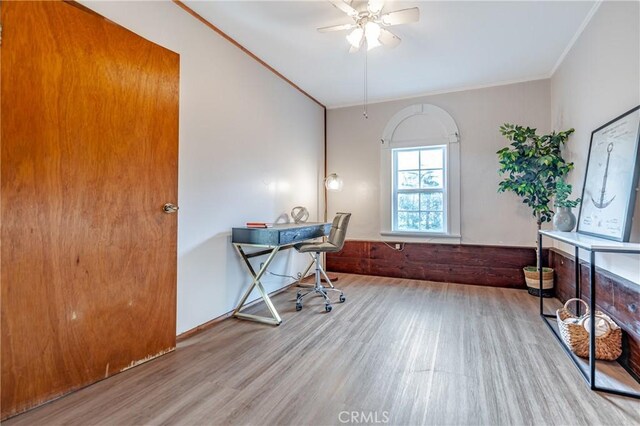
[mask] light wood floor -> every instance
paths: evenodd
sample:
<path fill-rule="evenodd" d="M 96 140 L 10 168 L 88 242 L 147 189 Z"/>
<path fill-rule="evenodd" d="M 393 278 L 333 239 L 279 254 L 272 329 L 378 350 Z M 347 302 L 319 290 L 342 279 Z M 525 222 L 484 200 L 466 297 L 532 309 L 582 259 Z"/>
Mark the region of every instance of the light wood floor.
<path fill-rule="evenodd" d="M 579 425 L 605 424 L 609 425 L 640 424 L 640 401 L 591 392 L 537 314 L 537 300 L 524 291 L 341 274 L 337 286 L 344 289 L 348 302 L 334 305 L 333 311 L 327 315 L 319 298 L 308 301 L 301 313 L 294 310 L 295 287 L 275 297 L 275 304 L 285 321 L 279 328 L 231 319 L 181 343 L 177 351 L 5 422 L 6 426 L 42 424 L 105 425 L 172 424 L 283 424 L 301 425 L 340 424 L 355 412 L 364 413 L 355 420 L 388 419 L 390 424 L 478 424 L 493 425 L 537 424 Z"/>

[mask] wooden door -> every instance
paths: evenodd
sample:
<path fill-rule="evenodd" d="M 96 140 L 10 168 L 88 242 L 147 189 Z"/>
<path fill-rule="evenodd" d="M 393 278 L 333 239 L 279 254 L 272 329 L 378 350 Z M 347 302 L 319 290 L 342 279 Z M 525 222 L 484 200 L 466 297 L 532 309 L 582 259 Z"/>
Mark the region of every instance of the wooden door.
<path fill-rule="evenodd" d="M 109 376 L 175 349 L 177 215 L 163 213 L 164 203 L 177 203 L 179 56 L 79 6 L 62 2 L 5 2 L 1 4 L 2 37 L 1 56 L 1 311 L 1 401 L 3 418 Z"/>

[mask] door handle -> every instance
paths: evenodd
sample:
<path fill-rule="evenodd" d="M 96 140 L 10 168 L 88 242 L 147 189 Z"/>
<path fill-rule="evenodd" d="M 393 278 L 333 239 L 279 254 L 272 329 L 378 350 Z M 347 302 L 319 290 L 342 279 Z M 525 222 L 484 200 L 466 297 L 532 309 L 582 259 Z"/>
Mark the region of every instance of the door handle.
<path fill-rule="evenodd" d="M 163 207 L 163 212 L 170 214 L 176 213 L 179 209 L 179 207 L 175 205 L 170 203 L 166 203 Z"/>

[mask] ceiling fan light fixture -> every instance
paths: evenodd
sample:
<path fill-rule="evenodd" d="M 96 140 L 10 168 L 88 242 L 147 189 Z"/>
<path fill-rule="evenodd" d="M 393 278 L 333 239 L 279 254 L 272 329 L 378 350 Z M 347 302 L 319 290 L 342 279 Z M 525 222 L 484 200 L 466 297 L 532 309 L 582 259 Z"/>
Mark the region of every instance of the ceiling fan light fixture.
<path fill-rule="evenodd" d="M 359 48 L 361 44 L 364 33 L 364 31 L 362 28 L 358 27 L 346 36 L 347 41 L 355 48 Z"/>
<path fill-rule="evenodd" d="M 377 40 L 379 39 L 367 39 L 367 51 L 369 51 L 377 47 L 382 46 L 382 44 Z"/>
<path fill-rule="evenodd" d="M 366 23 L 364 31 L 367 42 L 367 50 L 370 50 L 376 47 L 381 46 L 379 39 L 381 32 L 380 26 L 376 23 L 370 21 Z"/>
<path fill-rule="evenodd" d="M 384 6 L 384 0 L 369 0 L 368 3 L 367 8 L 370 13 L 375 14 L 380 13 Z"/>

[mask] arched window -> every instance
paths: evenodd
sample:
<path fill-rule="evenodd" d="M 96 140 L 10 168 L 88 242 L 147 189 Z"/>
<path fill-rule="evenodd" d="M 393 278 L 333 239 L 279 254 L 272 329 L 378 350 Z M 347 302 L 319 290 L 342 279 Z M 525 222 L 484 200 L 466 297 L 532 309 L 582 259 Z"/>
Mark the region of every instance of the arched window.
<path fill-rule="evenodd" d="M 460 140 L 458 128 L 451 116 L 441 108 L 428 104 L 420 104 L 405 108 L 392 117 L 384 131 L 381 147 L 381 235 L 388 235 L 435 239 L 440 238 L 460 238 Z"/>

